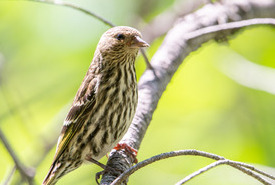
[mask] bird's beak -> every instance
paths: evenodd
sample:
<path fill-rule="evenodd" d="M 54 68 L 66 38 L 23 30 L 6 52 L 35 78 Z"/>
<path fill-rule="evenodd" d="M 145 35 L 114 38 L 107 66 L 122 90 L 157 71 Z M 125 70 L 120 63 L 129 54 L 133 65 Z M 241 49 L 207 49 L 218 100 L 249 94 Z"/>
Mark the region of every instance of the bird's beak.
<path fill-rule="evenodd" d="M 148 43 L 143 40 L 138 36 L 135 36 L 131 42 L 130 47 L 133 48 L 148 47 L 150 46 Z"/>

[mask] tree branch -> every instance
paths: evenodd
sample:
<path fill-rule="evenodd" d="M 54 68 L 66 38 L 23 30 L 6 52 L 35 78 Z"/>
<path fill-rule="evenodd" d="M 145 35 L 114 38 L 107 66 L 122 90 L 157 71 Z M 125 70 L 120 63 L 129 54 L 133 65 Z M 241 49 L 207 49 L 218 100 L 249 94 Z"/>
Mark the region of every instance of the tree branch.
<path fill-rule="evenodd" d="M 171 30 L 167 34 L 161 46 L 155 54 L 151 61 L 156 77 L 151 70 L 146 70 L 139 80 L 139 99 L 136 113 L 132 123 L 128 131 L 121 142 L 125 143 L 138 150 L 151 120 L 160 98 L 174 74 L 182 62 L 191 52 L 196 50 L 204 43 L 212 39 L 229 36 L 235 33 L 237 29 L 232 27 L 228 30 L 223 30 L 226 25 L 222 25 L 220 29 L 224 31 L 214 30 L 220 27 L 217 25 L 224 23 L 238 21 L 255 18 L 275 17 L 275 2 L 269 0 L 255 1 L 257 0 L 237 1 L 227 0 L 223 4 L 219 3 L 209 4 L 197 11 L 179 20 Z M 130 156 L 125 159 L 126 153 L 123 151 L 112 151 L 107 164 L 110 167 L 118 168 L 124 171 L 126 169 L 131 167 L 133 161 Z M 106 173 L 102 178 L 101 184 L 110 184 L 117 176 L 114 174 Z M 212 32 L 205 27 L 213 26 L 214 25 L 218 26 L 213 28 Z M 199 30 L 205 28 L 204 32 Z"/>
<path fill-rule="evenodd" d="M 79 6 L 72 3 L 61 1 L 63 0 L 25 0 L 27 1 L 31 1 L 36 2 L 49 4 L 62 6 L 71 8 L 82 12 L 97 19 L 107 25 L 111 27 L 114 27 L 115 25 L 109 21 L 98 15 L 94 13 L 93 12 L 86 9 L 82 8 Z"/>
<path fill-rule="evenodd" d="M 97 19 L 107 25 L 111 27 L 117 26 L 116 25 L 107 20 L 100 16 L 94 13 L 93 12 L 86 9 L 80 7 L 80 6 L 67 2 L 65 2 L 61 0 L 25 0 L 27 1 L 31 1 L 36 2 L 49 4 L 62 6 L 71 8 L 82 12 Z M 140 49 L 142 55 L 143 55 L 145 61 L 148 69 L 152 70 L 152 66 L 151 66 L 149 61 L 143 48 Z"/>
<path fill-rule="evenodd" d="M 33 180 L 35 173 L 34 169 L 30 168 L 26 168 L 20 161 L 11 147 L 3 132 L 2 132 L 0 128 L 0 138 L 8 152 L 12 158 L 15 164 L 16 168 L 20 172 L 22 179 L 26 180 L 29 184 L 29 185 L 33 185 Z"/>
<path fill-rule="evenodd" d="M 255 167 L 252 166 L 244 163 L 233 161 L 224 158 L 224 157 L 209 153 L 201 151 L 195 150 L 182 150 L 178 151 L 174 151 L 160 154 L 145 160 L 137 164 L 123 172 L 120 176 L 115 179 L 110 185 L 118 185 L 121 183 L 132 174 L 138 170 L 157 161 L 173 157 L 181 156 L 185 155 L 198 156 L 209 158 L 217 161 L 189 175 L 182 180 L 177 183 L 177 185 L 183 184 L 188 181 L 201 174 L 213 168 L 222 164 L 226 164 L 231 166 L 253 177 L 264 184 L 271 184 L 270 182 L 264 179 L 259 175 L 257 174 L 260 174 L 269 178 L 275 180 L 275 177 L 255 168 Z"/>
<path fill-rule="evenodd" d="M 14 174 L 16 170 L 16 166 L 14 166 L 10 172 L 9 172 L 7 176 L 3 182 L 3 184 L 1 185 L 9 185 L 13 175 L 14 175 Z"/>
<path fill-rule="evenodd" d="M 220 165 L 226 164 L 231 166 L 239 170 L 248 175 L 253 177 L 262 183 L 266 185 L 272 185 L 272 183 L 264 179 L 260 176 L 251 170 L 245 168 L 237 164 L 233 161 L 232 161 L 225 159 L 223 160 L 221 160 L 214 162 L 207 166 L 187 176 L 183 179 L 175 184 L 176 185 L 181 185 L 192 179 L 197 176 L 205 172 L 210 170 L 211 169 Z"/>
<path fill-rule="evenodd" d="M 124 172 L 109 185 L 117 185 L 121 183 L 132 174 L 136 171 L 140 169 L 157 161 L 169 158 L 174 157 L 185 155 L 200 156 L 205 157 L 216 160 L 224 160 L 224 158 L 220 156 L 213 154 L 201 151 L 195 150 L 182 150 L 178 151 L 175 151 L 164 153 L 154 156 L 139 163 L 128 169 Z"/>

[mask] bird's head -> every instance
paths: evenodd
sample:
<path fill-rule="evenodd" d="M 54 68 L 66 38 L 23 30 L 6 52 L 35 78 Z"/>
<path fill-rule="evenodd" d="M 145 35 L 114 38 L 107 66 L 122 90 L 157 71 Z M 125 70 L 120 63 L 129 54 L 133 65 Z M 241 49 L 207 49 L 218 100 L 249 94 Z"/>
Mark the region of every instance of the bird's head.
<path fill-rule="evenodd" d="M 139 48 L 142 47 L 147 47 L 150 45 L 141 39 L 141 33 L 137 30 L 133 28 L 125 26 L 118 26 L 110 29 L 105 32 L 102 36 L 100 40 L 98 45 L 99 45 L 98 49 L 99 49 L 101 53 L 113 53 L 120 54 L 118 53 L 131 54 L 135 54 L 137 53 Z"/>

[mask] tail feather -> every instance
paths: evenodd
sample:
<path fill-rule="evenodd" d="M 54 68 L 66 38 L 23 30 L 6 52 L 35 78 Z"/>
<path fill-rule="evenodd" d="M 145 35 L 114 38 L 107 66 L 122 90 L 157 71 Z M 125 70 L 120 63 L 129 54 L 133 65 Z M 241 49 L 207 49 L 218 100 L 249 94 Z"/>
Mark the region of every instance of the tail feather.
<path fill-rule="evenodd" d="M 68 173 L 74 170 L 80 166 L 83 162 L 84 161 L 79 161 L 75 160 L 74 163 L 68 163 L 56 161 L 51 165 L 50 169 L 43 182 L 42 185 L 52 185 L 56 184 L 57 181 L 62 177 Z"/>
<path fill-rule="evenodd" d="M 49 172 L 48 173 L 43 181 L 42 185 L 54 185 L 57 181 L 57 174 L 55 173 L 56 171 L 56 163 L 53 163 L 50 168 Z"/>

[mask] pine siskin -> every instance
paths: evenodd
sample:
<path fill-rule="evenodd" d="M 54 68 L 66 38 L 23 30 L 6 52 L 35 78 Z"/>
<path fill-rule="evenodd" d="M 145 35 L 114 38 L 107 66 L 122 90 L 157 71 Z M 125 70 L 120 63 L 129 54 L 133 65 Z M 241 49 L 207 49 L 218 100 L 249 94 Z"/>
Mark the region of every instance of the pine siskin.
<path fill-rule="evenodd" d="M 76 95 L 72 105 L 66 118 L 60 135 L 58 141 L 56 151 L 53 162 L 47 175 L 43 182 L 43 185 L 54 185 L 61 177 L 79 167 L 86 160 L 88 156 L 95 160 L 99 160 L 101 158 L 114 147 L 126 132 L 132 120 L 135 113 L 137 102 L 137 86 L 135 68 L 135 61 L 139 48 L 149 46 L 146 42 L 142 40 L 140 32 L 133 28 L 124 26 L 118 26 L 110 29 L 103 34 L 99 42 L 92 61 L 88 71 Z"/>

